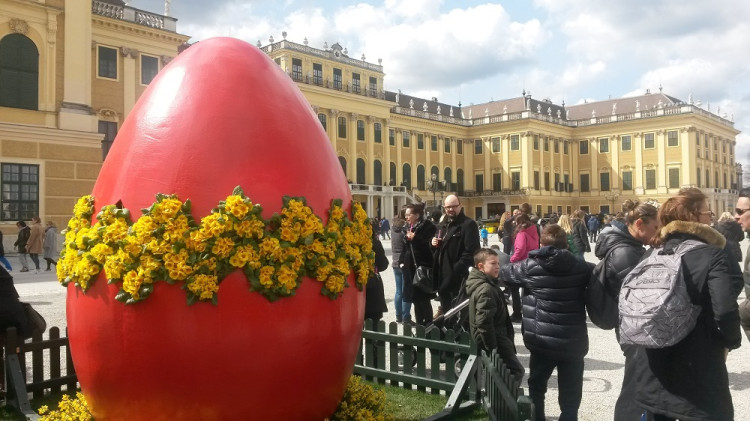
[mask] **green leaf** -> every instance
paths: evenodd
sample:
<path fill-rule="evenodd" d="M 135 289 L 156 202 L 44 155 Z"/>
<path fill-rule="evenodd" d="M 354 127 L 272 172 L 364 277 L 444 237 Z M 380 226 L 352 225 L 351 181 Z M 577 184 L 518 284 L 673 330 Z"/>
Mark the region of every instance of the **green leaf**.
<path fill-rule="evenodd" d="M 244 197 L 245 197 L 244 192 L 240 185 L 238 185 L 233 189 L 232 194 L 233 195 L 238 195 Z"/>
<path fill-rule="evenodd" d="M 187 304 L 188 306 L 192 306 L 197 300 L 197 296 L 191 292 L 189 292 L 188 295 L 187 300 Z"/>
<path fill-rule="evenodd" d="M 183 204 L 182 209 L 183 213 L 188 214 L 190 214 L 192 207 L 192 203 L 190 199 L 186 199 Z"/>

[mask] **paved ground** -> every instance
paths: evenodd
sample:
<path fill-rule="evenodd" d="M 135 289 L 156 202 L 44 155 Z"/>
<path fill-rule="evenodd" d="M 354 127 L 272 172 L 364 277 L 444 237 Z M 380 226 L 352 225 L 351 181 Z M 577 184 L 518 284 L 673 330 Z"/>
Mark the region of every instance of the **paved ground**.
<path fill-rule="evenodd" d="M 584 396 L 579 414 L 581 420 L 593 421 L 612 420 L 613 409 L 621 386 L 624 359 L 612 331 L 603 331 L 589 324 L 590 350 L 585 360 Z M 54 272 L 21 273 L 16 270 L 12 272 L 17 289 L 23 300 L 31 302 L 46 319 L 49 327 L 56 326 L 62 328 L 66 327 L 65 310 L 65 290 L 57 283 Z M 729 355 L 728 359 L 729 377 L 737 420 L 750 420 L 750 342 L 743 336 L 743 346 Z M 396 321 L 393 309 L 393 299 L 395 288 L 393 273 L 390 269 L 382 273 L 390 312 L 383 317 L 386 322 Z M 549 385 L 546 403 L 546 412 L 549 420 L 557 420 L 557 388 L 556 377 L 554 373 Z M 529 353 L 523 345 L 519 325 L 515 325 L 517 329 L 516 342 L 521 363 L 528 367 Z M 593 262 L 598 262 L 591 252 L 586 254 L 586 260 Z M 386 240 L 382 243 L 390 257 L 390 241 Z M 20 268 L 15 257 L 10 256 L 10 260 L 16 269 Z M 747 239 L 741 246 L 745 251 L 750 243 Z M 497 237 L 493 235 L 489 244 L 497 243 Z M 740 300 L 745 299 L 742 293 Z"/>

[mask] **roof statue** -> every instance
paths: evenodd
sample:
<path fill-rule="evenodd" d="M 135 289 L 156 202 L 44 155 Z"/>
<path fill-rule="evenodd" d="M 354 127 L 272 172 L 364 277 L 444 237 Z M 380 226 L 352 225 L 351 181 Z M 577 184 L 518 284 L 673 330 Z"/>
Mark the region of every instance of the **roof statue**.
<path fill-rule="evenodd" d="M 412 99 L 409 100 L 409 105 L 410 109 L 413 109 L 414 107 L 414 100 Z"/>
<path fill-rule="evenodd" d="M 612 108 L 612 115 L 615 115 L 616 113 L 617 103 L 613 103 Z"/>
<path fill-rule="evenodd" d="M 636 112 L 639 112 L 640 110 L 640 101 L 638 100 L 635 101 L 636 107 Z"/>
<path fill-rule="evenodd" d="M 450 117 L 453 117 L 454 116 L 453 111 L 453 107 L 450 107 L 449 114 Z"/>
<path fill-rule="evenodd" d="M 426 100 L 424 103 L 423 101 L 423 106 L 422 108 L 425 113 L 428 109 L 428 106 Z"/>
<path fill-rule="evenodd" d="M 440 115 L 441 113 L 441 108 L 439 104 L 437 107 L 437 114 Z"/>

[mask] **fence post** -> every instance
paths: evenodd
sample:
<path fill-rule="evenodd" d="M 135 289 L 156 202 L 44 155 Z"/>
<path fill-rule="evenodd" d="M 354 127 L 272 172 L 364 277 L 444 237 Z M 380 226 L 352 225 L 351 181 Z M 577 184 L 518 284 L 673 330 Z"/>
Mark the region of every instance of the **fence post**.
<path fill-rule="evenodd" d="M 517 401 L 518 415 L 518 421 L 535 420 L 535 409 L 533 404 L 529 396 L 523 395 L 518 397 Z"/>

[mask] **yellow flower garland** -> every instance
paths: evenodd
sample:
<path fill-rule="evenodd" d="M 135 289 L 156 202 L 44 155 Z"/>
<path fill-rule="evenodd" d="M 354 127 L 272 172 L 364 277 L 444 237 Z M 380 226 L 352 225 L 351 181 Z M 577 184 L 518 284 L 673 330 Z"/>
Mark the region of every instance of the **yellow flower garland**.
<path fill-rule="evenodd" d="M 211 301 L 216 304 L 220 282 L 235 269 L 243 269 L 253 291 L 257 291 L 271 301 L 294 294 L 304 275 L 322 282 L 322 294 L 336 299 L 348 285 L 346 279 L 353 268 L 355 275 L 355 284 L 361 291 L 372 271 L 374 260 L 371 238 L 372 232 L 365 212 L 358 203 L 352 202 L 352 220 L 341 207 L 341 200 L 333 200 L 326 226 L 306 204 L 304 198 L 284 197 L 282 210 L 266 221 L 261 217 L 262 207 L 254 203 L 238 188 L 198 223 L 192 218 L 190 201 L 181 202 L 175 195 L 158 194 L 155 201 L 136 222 L 131 222 L 130 211 L 111 205 L 103 206 L 93 227 L 91 221 L 94 209 L 94 198 L 86 195 L 77 201 L 65 235 L 65 246 L 57 266 L 57 277 L 64 286 L 72 282 L 85 292 L 103 268 L 109 282 L 121 286 L 115 299 L 130 304 L 146 299 L 152 292 L 154 282 L 181 283 L 187 294 L 188 305 L 198 301 Z"/>

